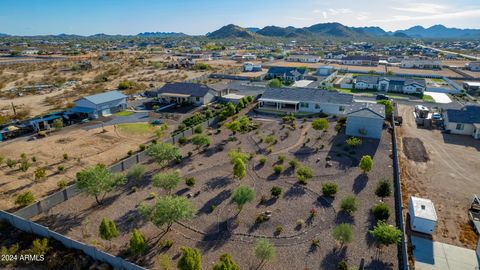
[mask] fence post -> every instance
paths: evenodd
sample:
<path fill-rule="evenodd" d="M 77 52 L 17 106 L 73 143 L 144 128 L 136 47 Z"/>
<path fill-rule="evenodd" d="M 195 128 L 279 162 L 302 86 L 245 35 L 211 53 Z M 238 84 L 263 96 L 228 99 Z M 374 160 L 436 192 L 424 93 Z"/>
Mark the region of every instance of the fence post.
<path fill-rule="evenodd" d="M 136 157 L 136 162 L 137 164 L 140 163 L 139 159 L 139 155 L 137 152 Z"/>
<path fill-rule="evenodd" d="M 121 170 L 123 173 L 124 169 L 124 162 L 122 159 L 121 164 Z"/>

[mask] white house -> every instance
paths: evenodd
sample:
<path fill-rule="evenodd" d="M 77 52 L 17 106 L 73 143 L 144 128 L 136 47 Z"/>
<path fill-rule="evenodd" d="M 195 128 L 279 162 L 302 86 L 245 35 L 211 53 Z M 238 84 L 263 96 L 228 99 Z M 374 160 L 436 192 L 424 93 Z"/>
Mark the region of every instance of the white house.
<path fill-rule="evenodd" d="M 362 55 L 354 55 L 350 56 L 346 56 L 341 59 L 341 64 L 346 65 L 365 66 L 378 66 L 379 62 L 379 58 L 378 56 Z"/>
<path fill-rule="evenodd" d="M 424 79 L 413 79 L 401 77 L 362 76 L 358 76 L 355 80 L 355 89 L 364 89 L 375 90 L 385 92 L 396 92 L 412 94 L 419 94 L 423 93 L 426 89 L 426 84 Z"/>
<path fill-rule="evenodd" d="M 264 92 L 259 100 L 259 108 L 264 110 L 288 113 L 293 112 L 316 113 L 322 112 L 327 114 L 340 115 L 345 115 L 347 107 L 351 105 L 353 101 L 353 96 L 351 95 L 334 92 L 313 88 L 300 88 L 294 89 L 282 88 L 278 89 L 274 88 L 267 88 Z"/>
<path fill-rule="evenodd" d="M 410 224 L 411 230 L 427 234 L 432 235 L 434 231 L 436 226 L 437 218 L 436 212 L 433 204 L 431 200 L 422 198 L 415 197 L 411 196 L 409 200 L 409 210 Z"/>
<path fill-rule="evenodd" d="M 110 91 L 108 92 L 102 93 L 81 98 L 75 101 L 75 105 L 70 111 L 74 113 L 80 113 L 88 115 L 89 118 L 95 119 L 101 116 L 109 116 L 113 113 L 127 109 L 127 96 L 123 94 L 118 91 Z"/>
<path fill-rule="evenodd" d="M 262 71 L 262 66 L 260 64 L 256 64 L 249 62 L 247 62 L 243 64 L 243 71 L 246 72 L 253 72 Z"/>
<path fill-rule="evenodd" d="M 471 71 L 480 71 L 480 61 L 476 61 L 474 62 L 470 62 L 467 64 L 466 65 L 466 69 L 470 70 Z"/>
<path fill-rule="evenodd" d="M 402 68 L 424 69 L 441 69 L 442 65 L 440 61 L 436 60 L 429 59 L 413 58 L 402 59 L 400 66 Z"/>
<path fill-rule="evenodd" d="M 470 135 L 476 139 L 480 139 L 480 105 L 466 105 L 465 107 L 459 110 L 455 109 L 447 109 L 444 115 L 444 121 L 445 129 L 450 131 L 453 134 L 466 135 Z"/>
<path fill-rule="evenodd" d="M 289 62 L 293 62 L 310 63 L 317 63 L 319 62 L 321 58 L 319 56 L 311 55 L 289 55 L 286 60 Z"/>
<path fill-rule="evenodd" d="M 365 137 L 377 139 L 381 138 L 384 123 L 385 115 L 385 106 L 380 104 L 368 103 L 354 103 L 348 107 L 347 111 L 346 134 L 350 136 Z"/>

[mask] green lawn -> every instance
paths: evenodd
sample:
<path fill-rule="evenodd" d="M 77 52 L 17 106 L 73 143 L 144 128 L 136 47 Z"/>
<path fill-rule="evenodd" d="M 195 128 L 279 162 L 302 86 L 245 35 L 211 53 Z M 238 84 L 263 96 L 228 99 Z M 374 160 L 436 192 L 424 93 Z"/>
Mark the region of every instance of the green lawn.
<path fill-rule="evenodd" d="M 423 95 L 422 101 L 423 100 L 425 102 L 435 102 L 435 101 L 432 96 L 428 95 Z"/>
<path fill-rule="evenodd" d="M 117 127 L 120 130 L 126 133 L 135 134 L 145 134 L 149 133 L 153 134 L 153 132 L 158 128 L 148 123 L 126 123 L 122 124 L 118 124 Z"/>
<path fill-rule="evenodd" d="M 113 115 L 122 117 L 125 116 L 129 116 L 135 113 L 131 111 L 121 111 L 116 113 Z"/>
<path fill-rule="evenodd" d="M 444 80 L 443 79 L 433 78 L 429 80 L 431 80 L 431 81 L 436 83 L 439 84 L 443 84 L 444 82 Z"/>

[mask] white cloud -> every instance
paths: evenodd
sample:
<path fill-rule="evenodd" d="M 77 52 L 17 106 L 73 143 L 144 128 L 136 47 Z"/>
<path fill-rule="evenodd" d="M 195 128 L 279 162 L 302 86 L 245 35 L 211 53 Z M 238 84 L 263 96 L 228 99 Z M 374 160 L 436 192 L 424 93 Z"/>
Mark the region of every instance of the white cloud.
<path fill-rule="evenodd" d="M 439 14 L 423 15 L 419 16 L 409 15 L 395 15 L 385 19 L 377 19 L 370 21 L 375 23 L 382 22 L 389 22 L 412 21 L 429 21 L 427 20 L 436 21 L 439 23 L 448 19 L 461 19 L 472 18 L 480 16 L 480 9 L 470 9 L 472 10 L 459 11 L 455 11 L 448 13 L 447 12 Z"/>
<path fill-rule="evenodd" d="M 436 14 L 440 14 L 449 10 L 451 8 L 450 7 L 443 5 L 431 3 L 410 3 L 403 7 L 393 7 L 392 9 L 400 11 L 413 12 L 417 13 Z"/>

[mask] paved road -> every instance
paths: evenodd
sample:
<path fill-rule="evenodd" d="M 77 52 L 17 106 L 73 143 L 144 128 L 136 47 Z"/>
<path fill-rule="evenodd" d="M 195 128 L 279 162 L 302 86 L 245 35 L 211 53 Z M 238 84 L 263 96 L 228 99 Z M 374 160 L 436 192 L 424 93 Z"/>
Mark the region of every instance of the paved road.
<path fill-rule="evenodd" d="M 440 49 L 428 46 L 427 46 L 420 44 L 416 44 L 419 45 L 421 47 L 427 48 L 432 50 L 449 54 L 453 54 L 458 55 L 464 57 L 468 59 L 471 59 L 480 60 L 480 57 L 469 55 L 458 53 L 450 51 Z"/>

